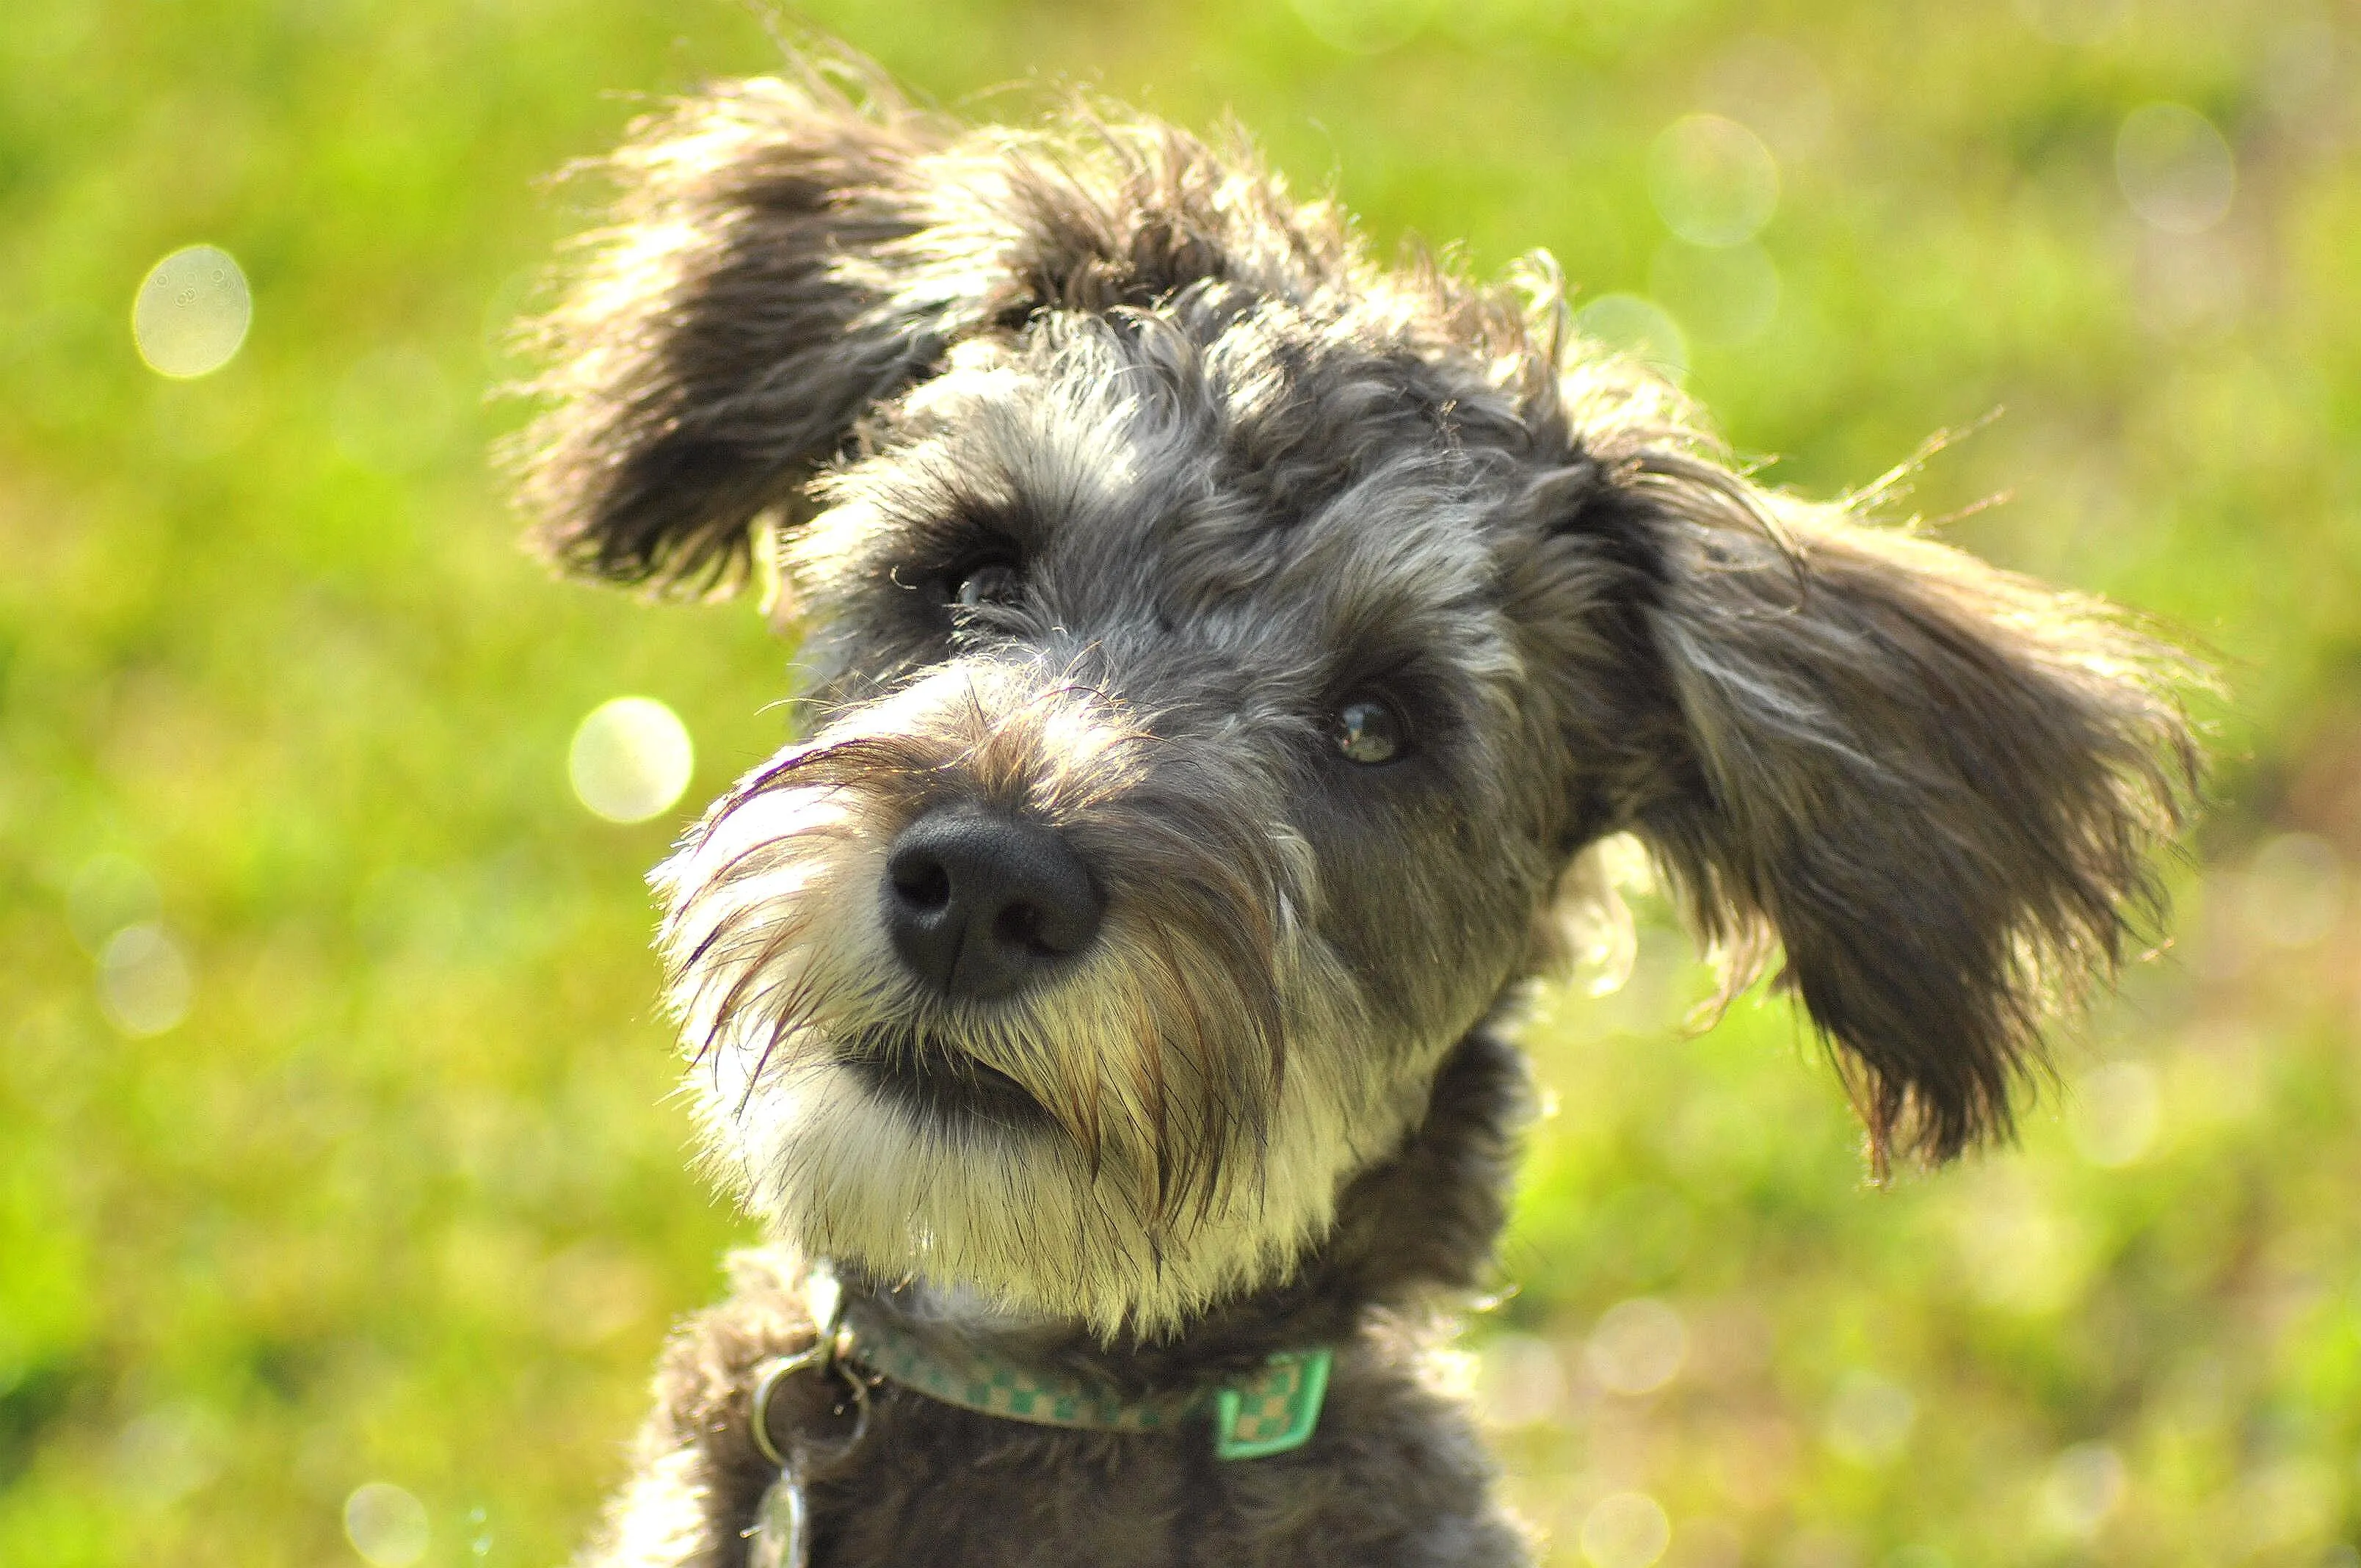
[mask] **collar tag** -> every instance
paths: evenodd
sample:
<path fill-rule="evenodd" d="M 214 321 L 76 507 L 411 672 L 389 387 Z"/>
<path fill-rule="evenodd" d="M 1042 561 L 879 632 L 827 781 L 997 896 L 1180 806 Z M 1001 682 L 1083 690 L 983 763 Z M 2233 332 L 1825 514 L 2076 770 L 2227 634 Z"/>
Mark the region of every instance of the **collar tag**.
<path fill-rule="evenodd" d="M 1224 1461 L 1262 1457 L 1293 1450 L 1307 1442 L 1315 1430 L 1323 1407 L 1333 1360 L 1333 1349 L 1325 1346 L 1275 1354 L 1261 1372 L 1224 1386 L 1215 1394 L 1213 1419 L 1215 1457 Z"/>

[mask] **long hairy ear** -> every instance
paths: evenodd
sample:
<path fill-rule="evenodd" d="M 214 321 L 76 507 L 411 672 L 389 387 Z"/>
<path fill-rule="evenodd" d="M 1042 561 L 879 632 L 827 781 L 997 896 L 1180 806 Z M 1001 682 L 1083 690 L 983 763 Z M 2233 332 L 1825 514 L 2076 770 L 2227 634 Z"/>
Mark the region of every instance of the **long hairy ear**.
<path fill-rule="evenodd" d="M 750 522 L 770 508 L 793 508 L 812 470 L 844 446 L 864 408 L 910 381 L 939 351 L 926 309 L 896 294 L 879 258 L 921 226 L 912 168 L 945 134 L 857 62 L 732 83 L 637 123 L 624 148 L 598 165 L 620 187 L 610 225 L 581 240 L 558 304 L 525 334 L 544 374 L 527 388 L 548 404 L 510 451 L 537 547 L 567 569 L 612 580 L 709 591 L 736 586 L 750 562 Z"/>
<path fill-rule="evenodd" d="M 1779 977 L 1836 1047 L 1881 1173 L 1894 1147 L 1939 1161 L 2012 1126 L 2012 1093 L 2038 1062 L 2042 1021 L 2117 966 L 2134 927 L 2158 913 L 2150 852 L 2186 823 L 2200 762 L 2180 695 L 2202 672 L 2123 612 L 2090 598 L 2058 592 L 1918 536 L 1864 525 L 1850 510 L 1773 497 L 1736 474 L 1697 440 L 1662 428 L 1589 441 L 1602 511 L 1649 562 L 1630 627 L 1647 671 L 1615 814 L 1652 845 L 1700 933 L 1718 948 L 1730 995 L 1784 951 Z"/>

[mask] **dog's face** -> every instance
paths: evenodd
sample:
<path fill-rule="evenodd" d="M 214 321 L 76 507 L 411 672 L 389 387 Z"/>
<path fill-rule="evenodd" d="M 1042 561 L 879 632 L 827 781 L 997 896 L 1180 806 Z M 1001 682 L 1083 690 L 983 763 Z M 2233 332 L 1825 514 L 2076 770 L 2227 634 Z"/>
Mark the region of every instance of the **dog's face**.
<path fill-rule="evenodd" d="M 1439 1062 L 1546 954 L 1551 911 L 1585 847 L 1618 830 L 1642 834 L 1741 976 L 1775 942 L 1816 1023 L 1846 1051 L 1873 1133 L 1944 1155 L 2006 1119 L 2008 1085 L 2049 992 L 2113 956 L 2145 843 L 2177 810 L 2168 763 L 2187 747 L 2158 652 L 2105 616 L 1932 546 L 1763 494 L 1713 462 L 1670 393 L 1623 368 L 1536 343 L 1508 305 L 1434 269 L 1378 273 L 1324 210 L 1290 208 L 1272 181 L 1152 125 L 1043 136 L 964 133 L 808 83 L 748 83 L 651 126 L 622 157 L 623 218 L 547 333 L 555 365 L 529 486 L 560 557 L 615 577 L 711 580 L 774 548 L 804 619 L 815 729 L 726 795 L 658 874 L 673 994 L 716 1154 L 753 1207 L 807 1247 L 1117 1332 L 1164 1332 L 1205 1304 L 1279 1277 L 1327 1230 L 1340 1188 L 1416 1125 Z"/>
<path fill-rule="evenodd" d="M 708 1064 L 712 1128 L 764 1209 L 824 1249 L 988 1285 L 1041 1304 L 1154 1320 L 1272 1272 L 1325 1227 L 1341 1179 L 1394 1147 L 1419 1113 L 1435 1065 L 1521 968 L 1535 912 L 1555 873 L 1571 780 L 1537 708 L 1487 522 L 1510 500 L 1513 477 L 1457 451 L 1415 382 L 1355 342 L 1216 284 L 1130 318 L 1055 313 L 955 349 L 940 373 L 882 416 L 871 453 L 830 476 L 792 552 L 823 667 L 818 731 L 733 791 L 664 874 L 679 1006 Z"/>

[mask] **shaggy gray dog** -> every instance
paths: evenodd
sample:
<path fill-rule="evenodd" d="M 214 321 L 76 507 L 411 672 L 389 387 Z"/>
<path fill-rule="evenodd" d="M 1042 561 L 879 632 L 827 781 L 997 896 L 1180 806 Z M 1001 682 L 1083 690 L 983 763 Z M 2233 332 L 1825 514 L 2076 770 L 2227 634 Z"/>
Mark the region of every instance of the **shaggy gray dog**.
<path fill-rule="evenodd" d="M 1890 1152 L 1940 1160 L 2005 1127 L 2044 1014 L 2113 964 L 2150 889 L 2143 856 L 2180 825 L 2194 762 L 2172 654 L 2113 612 L 1829 506 L 1768 493 L 1732 468 L 1669 387 L 1566 334 L 1544 260 L 1521 292 L 1481 288 L 1426 256 L 1383 270 L 1326 203 L 1295 203 L 1256 161 L 1151 121 L 1080 110 L 1038 130 L 972 128 L 913 109 L 856 66 L 728 85 L 642 124 L 609 166 L 623 193 L 542 330 L 547 411 L 527 438 L 524 495 L 555 560 L 596 577 L 711 593 L 756 578 L 803 631 L 815 729 L 731 788 L 658 872 L 670 990 L 714 1162 L 777 1241 L 740 1262 L 737 1293 L 675 1339 L 640 1464 L 590 1562 L 647 1564 L 1477 1564 L 1525 1560 L 1464 1413 L 1432 1387 L 1422 1349 L 1488 1266 L 1523 1087 L 1500 1021 L 1576 926 L 1611 933 L 1620 910 L 1597 866 L 1604 839 L 1636 835 L 1738 988 L 1769 965 L 1834 1048 L 1882 1168 Z"/>

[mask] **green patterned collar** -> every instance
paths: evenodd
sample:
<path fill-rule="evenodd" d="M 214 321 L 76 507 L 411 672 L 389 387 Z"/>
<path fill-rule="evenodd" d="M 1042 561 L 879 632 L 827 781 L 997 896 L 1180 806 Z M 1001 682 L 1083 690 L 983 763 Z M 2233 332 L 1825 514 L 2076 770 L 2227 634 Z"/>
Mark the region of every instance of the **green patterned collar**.
<path fill-rule="evenodd" d="M 1215 1456 L 1224 1460 L 1250 1459 L 1290 1451 L 1305 1443 L 1317 1429 L 1334 1355 L 1326 1345 L 1279 1353 L 1259 1368 L 1187 1389 L 1131 1399 L 1079 1377 L 1002 1358 L 983 1349 L 924 1341 L 887 1315 L 860 1301 L 842 1301 L 840 1321 L 835 1280 L 816 1271 L 808 1286 L 816 1322 L 841 1321 L 845 1356 L 872 1372 L 936 1400 L 1000 1418 L 1042 1425 L 1129 1433 L 1171 1431 L 1201 1416 L 1210 1417 Z"/>

